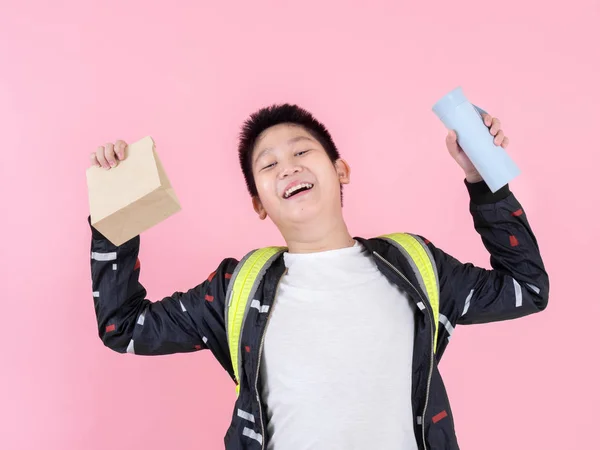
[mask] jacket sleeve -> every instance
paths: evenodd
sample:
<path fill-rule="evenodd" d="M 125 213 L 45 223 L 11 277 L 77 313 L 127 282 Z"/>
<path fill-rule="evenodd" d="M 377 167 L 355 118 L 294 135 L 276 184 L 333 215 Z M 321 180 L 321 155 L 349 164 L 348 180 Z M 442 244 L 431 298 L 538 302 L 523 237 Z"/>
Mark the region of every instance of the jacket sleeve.
<path fill-rule="evenodd" d="M 213 353 L 221 365 L 233 376 L 226 337 L 224 313 L 224 305 L 228 282 L 237 263 L 235 259 L 225 259 L 205 281 L 185 292 L 177 292 L 154 303 L 146 298 L 147 292 L 139 280 L 141 268 L 139 257 L 140 235 L 119 246 L 115 246 L 92 226 L 91 253 L 91 278 L 94 303 L 99 335 L 105 346 L 119 353 L 127 353 L 139 355 L 161 355 L 190 352 L 207 349 Z"/>
<path fill-rule="evenodd" d="M 425 240 L 434 257 L 438 270 L 440 289 L 440 335 L 449 337 L 455 324 L 478 324 L 513 319 L 542 311 L 547 307 L 549 292 L 549 281 L 538 245 L 523 208 L 507 185 L 493 194 L 484 182 L 470 184 L 465 181 L 470 197 L 470 211 L 477 231 L 490 255 L 491 270 L 477 267 L 470 263 L 463 263 L 435 246 L 430 241 Z"/>

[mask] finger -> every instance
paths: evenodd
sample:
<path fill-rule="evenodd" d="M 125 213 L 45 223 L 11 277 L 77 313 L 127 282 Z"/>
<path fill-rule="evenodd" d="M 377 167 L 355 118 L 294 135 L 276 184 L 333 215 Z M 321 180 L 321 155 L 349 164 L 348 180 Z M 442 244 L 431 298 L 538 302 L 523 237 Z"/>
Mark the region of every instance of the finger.
<path fill-rule="evenodd" d="M 505 150 L 509 144 L 509 139 L 508 137 L 504 137 L 504 138 L 501 145 Z"/>
<path fill-rule="evenodd" d="M 501 126 L 500 120 L 496 118 L 493 118 L 492 120 L 492 124 L 490 128 L 490 133 L 495 136 L 498 132 L 500 130 Z"/>
<path fill-rule="evenodd" d="M 457 136 L 455 131 L 454 130 L 450 130 L 448 133 L 446 138 L 448 143 L 455 143 L 457 139 Z"/>
<path fill-rule="evenodd" d="M 482 117 L 486 126 L 489 127 L 492 125 L 492 116 L 488 114 L 483 114 Z"/>
<path fill-rule="evenodd" d="M 125 149 L 127 144 L 122 140 L 117 140 L 115 144 L 115 152 L 119 160 L 123 160 L 125 157 Z"/>
<path fill-rule="evenodd" d="M 116 157 L 114 150 L 114 145 L 111 143 L 107 143 L 104 148 L 105 149 L 104 153 L 107 161 L 111 168 L 112 167 L 116 167 L 117 164 Z"/>
<path fill-rule="evenodd" d="M 101 165 L 96 156 L 96 152 L 92 152 L 90 155 L 90 163 L 91 167 L 101 167 Z"/>
<path fill-rule="evenodd" d="M 97 148 L 96 153 L 96 157 L 98 161 L 103 168 L 107 169 L 111 168 L 105 157 L 105 147 L 101 146 Z"/>
<path fill-rule="evenodd" d="M 495 136 L 494 140 L 494 144 L 498 146 L 499 145 L 503 142 L 503 140 L 505 137 L 503 130 L 499 130 Z"/>
<path fill-rule="evenodd" d="M 446 138 L 446 143 L 448 150 L 452 156 L 456 156 L 459 152 L 460 151 L 457 140 L 457 135 L 455 131 L 454 130 L 450 130 Z"/>

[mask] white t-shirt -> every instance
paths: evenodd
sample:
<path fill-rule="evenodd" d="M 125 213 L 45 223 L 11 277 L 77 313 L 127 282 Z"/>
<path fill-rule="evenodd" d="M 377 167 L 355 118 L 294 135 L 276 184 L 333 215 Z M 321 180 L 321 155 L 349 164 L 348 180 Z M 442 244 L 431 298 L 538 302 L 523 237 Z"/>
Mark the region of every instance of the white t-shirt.
<path fill-rule="evenodd" d="M 307 254 L 283 254 L 288 272 L 280 282 L 265 338 L 261 373 L 263 389 L 262 396 L 267 408 L 266 427 L 270 436 L 268 450 L 342 449 L 417 450 L 411 400 L 412 363 L 415 307 L 404 293 L 386 279 L 364 248 L 357 241 L 353 247 Z"/>

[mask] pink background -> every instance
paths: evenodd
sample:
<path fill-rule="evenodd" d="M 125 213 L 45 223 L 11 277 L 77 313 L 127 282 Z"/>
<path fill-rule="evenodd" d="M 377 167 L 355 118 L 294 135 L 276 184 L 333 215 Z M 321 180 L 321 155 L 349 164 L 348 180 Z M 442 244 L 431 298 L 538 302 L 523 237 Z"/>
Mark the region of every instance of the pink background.
<path fill-rule="evenodd" d="M 395 231 L 419 232 L 459 259 L 487 266 L 489 259 L 471 223 L 461 171 L 446 153 L 443 127 L 430 110 L 434 101 L 459 84 L 471 100 L 500 118 L 511 141 L 509 150 L 524 173 L 511 186 L 528 213 L 551 277 L 550 307 L 544 313 L 516 321 L 459 328 L 441 365 L 455 414 L 458 437 L 464 450 L 598 448 L 599 373 L 595 366 L 599 317 L 597 196 L 592 192 L 598 164 L 599 2 L 586 0 L 567 3 L 465 0 L 449 2 L 380 1 L 362 2 L 323 1 L 283 2 L 174 2 L 122 1 L 3 1 L 0 7 L 0 93 L 2 213 L 1 301 L 0 448 L 8 450 L 220 449 L 230 417 L 235 388 L 208 352 L 152 358 L 121 356 L 106 349 L 98 338 L 90 286 L 88 210 L 85 176 L 89 153 L 98 145 L 121 138 L 131 142 L 151 134 L 184 209 L 142 236 L 142 278 L 153 300 L 202 282 L 224 256 L 240 257 L 253 247 L 281 242 L 274 225 L 256 220 L 237 165 L 235 146 L 239 126 L 251 111 L 273 102 L 294 101 L 314 112 L 329 128 L 352 169 L 352 183 L 346 190 L 345 212 L 352 234 L 366 236 Z"/>

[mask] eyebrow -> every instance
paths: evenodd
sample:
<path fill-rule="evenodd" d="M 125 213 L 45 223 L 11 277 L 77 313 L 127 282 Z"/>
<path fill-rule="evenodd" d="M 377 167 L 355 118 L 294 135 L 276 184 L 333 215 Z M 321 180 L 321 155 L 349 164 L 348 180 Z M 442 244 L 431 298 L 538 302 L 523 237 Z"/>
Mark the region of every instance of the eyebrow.
<path fill-rule="evenodd" d="M 315 142 L 314 140 L 307 136 L 300 135 L 290 139 L 287 142 L 288 145 L 290 145 L 297 142 L 305 140 L 313 142 Z M 265 148 L 259 153 L 257 155 L 254 159 L 254 163 L 255 162 L 259 159 L 265 154 L 270 152 L 273 151 L 273 148 Z"/>

